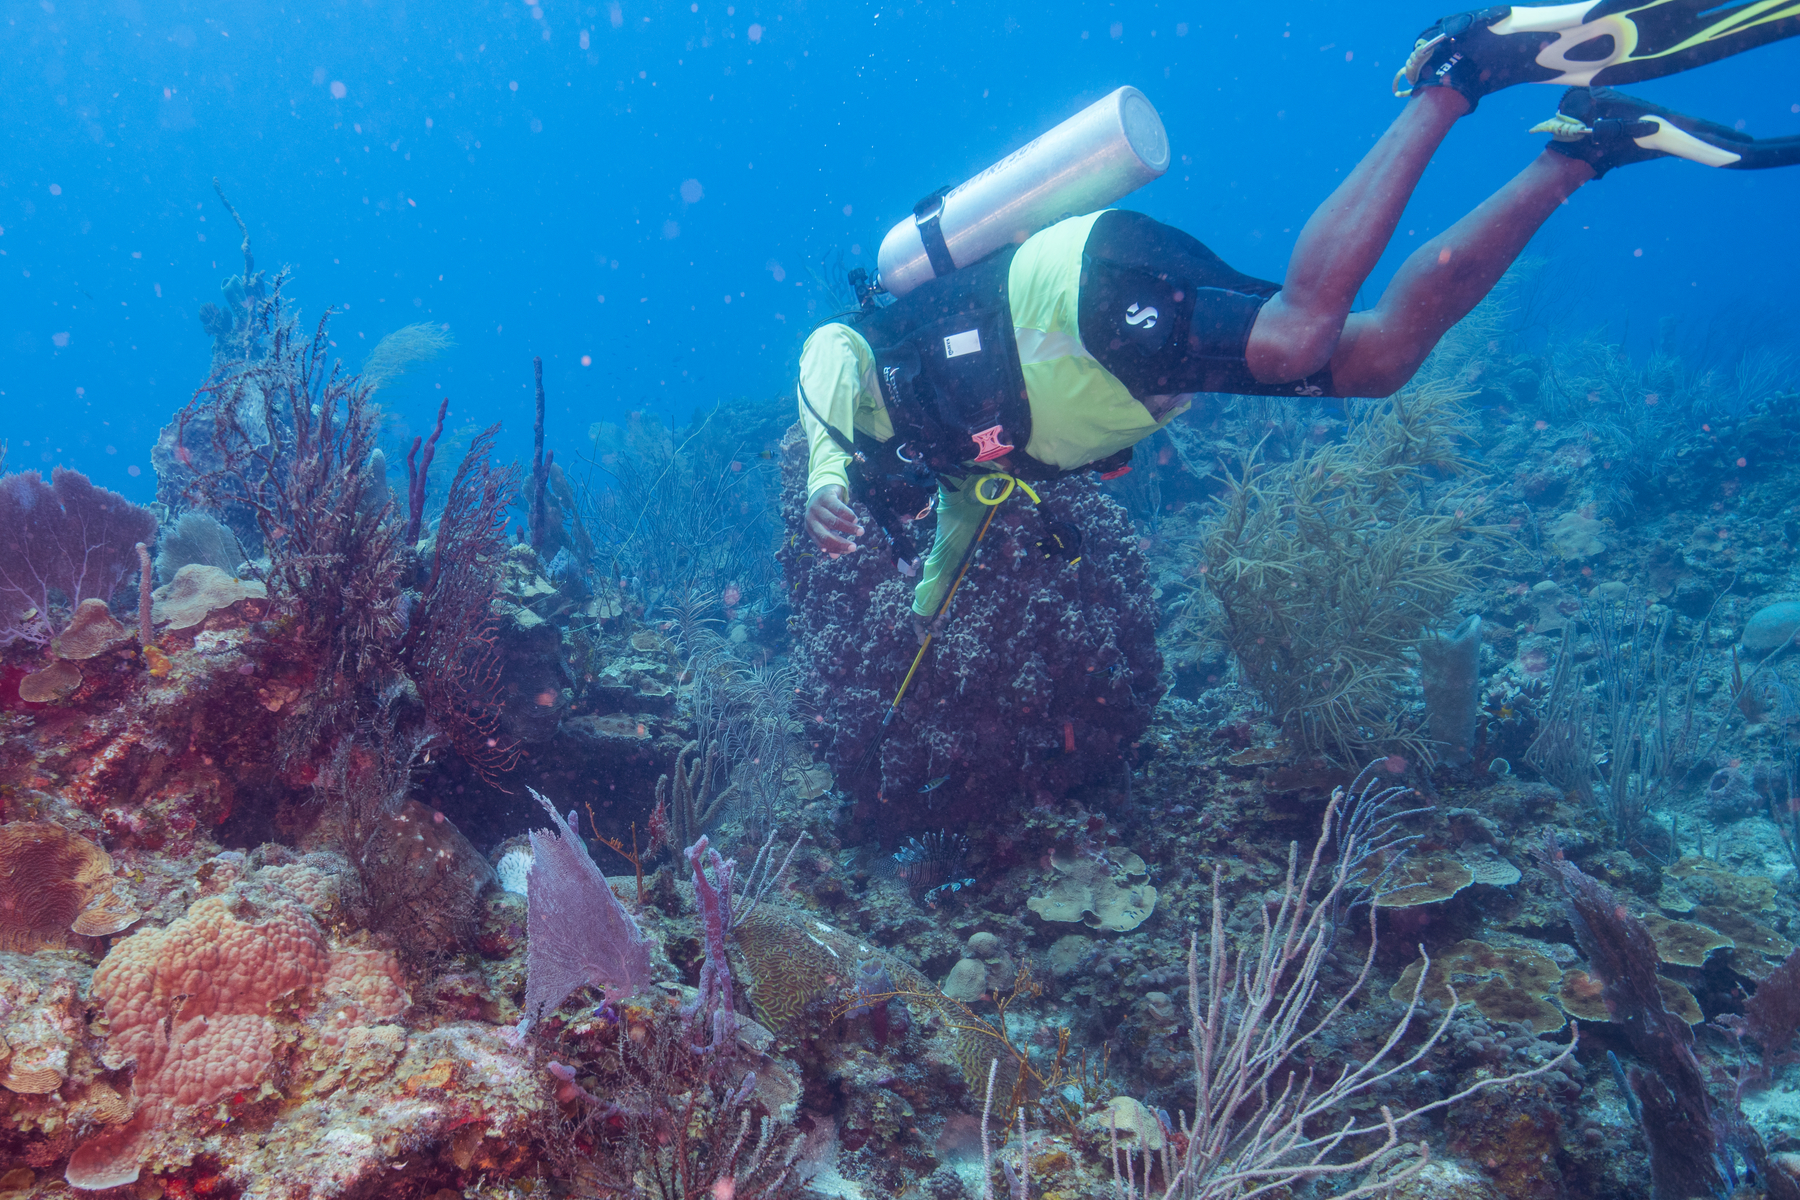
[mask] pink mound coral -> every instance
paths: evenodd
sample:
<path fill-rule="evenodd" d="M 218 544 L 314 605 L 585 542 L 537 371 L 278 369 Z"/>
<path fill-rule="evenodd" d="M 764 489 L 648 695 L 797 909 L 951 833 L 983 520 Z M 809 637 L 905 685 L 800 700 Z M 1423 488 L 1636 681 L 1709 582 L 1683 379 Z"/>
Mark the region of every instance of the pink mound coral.
<path fill-rule="evenodd" d="M 313 987 L 328 971 L 329 953 L 319 927 L 284 890 L 251 887 L 201 899 L 173 925 L 135 935 L 116 946 L 95 973 L 91 995 L 111 1028 L 102 1062 L 114 1070 L 135 1062 L 133 1089 L 140 1103 L 138 1116 L 126 1130 L 101 1135 L 78 1147 L 65 1176 L 77 1188 L 111 1187 L 135 1180 L 151 1134 L 174 1110 L 204 1106 L 259 1087 L 274 1064 L 275 1042 L 269 1009 L 281 997 Z"/>

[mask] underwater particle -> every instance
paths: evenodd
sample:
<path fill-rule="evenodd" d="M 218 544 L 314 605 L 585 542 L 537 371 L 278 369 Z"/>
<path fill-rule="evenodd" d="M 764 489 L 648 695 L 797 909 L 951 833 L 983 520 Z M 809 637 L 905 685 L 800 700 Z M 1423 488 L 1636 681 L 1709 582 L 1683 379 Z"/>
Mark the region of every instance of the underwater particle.
<path fill-rule="evenodd" d="M 70 695 L 80 687 L 83 681 L 82 673 L 72 663 L 59 659 L 43 669 L 23 677 L 18 684 L 18 693 L 21 700 L 32 703 L 49 703 Z"/>
<path fill-rule="evenodd" d="M 334 99 L 344 99 L 347 94 L 347 86 L 341 81 L 332 81 L 329 87 L 329 92 Z"/>
<path fill-rule="evenodd" d="M 704 197 L 704 190 L 701 184 L 697 179 L 689 178 L 681 183 L 679 190 L 682 200 L 688 204 L 696 203 Z"/>

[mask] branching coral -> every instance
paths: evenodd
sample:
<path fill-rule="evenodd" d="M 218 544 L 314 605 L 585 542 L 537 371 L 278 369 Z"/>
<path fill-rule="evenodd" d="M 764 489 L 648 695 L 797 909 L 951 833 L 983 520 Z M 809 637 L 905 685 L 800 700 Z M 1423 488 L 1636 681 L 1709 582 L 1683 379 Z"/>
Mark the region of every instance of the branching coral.
<path fill-rule="evenodd" d="M 775 825 L 795 747 L 792 731 L 799 677 L 793 668 L 771 665 L 752 667 L 733 654 L 731 644 L 714 634 L 700 615 L 715 602 L 710 593 L 692 593 L 674 608 L 682 641 L 689 652 L 685 673 L 685 703 L 694 720 L 695 736 L 678 753 L 672 772 L 657 780 L 657 802 L 667 821 L 670 847 L 686 847 L 728 813 L 743 820 L 753 840 L 760 842 Z"/>
<path fill-rule="evenodd" d="M 430 579 L 425 588 L 423 617 L 416 617 L 406 656 L 430 718 L 467 762 L 490 783 L 512 768 L 521 752 L 517 742 L 501 733 L 500 675 L 502 662 L 497 636 L 498 618 L 491 612 L 505 546 L 506 509 L 518 487 L 517 466 L 495 468 L 489 459 L 498 424 L 477 435 L 458 468 L 438 524 Z"/>
<path fill-rule="evenodd" d="M 402 565 L 397 527 L 386 503 L 369 503 L 380 483 L 365 468 L 377 444 L 378 422 L 368 386 L 331 359 L 325 317 L 309 338 L 300 332 L 281 295 L 285 276 L 277 276 L 269 300 L 255 303 L 253 341 L 267 337 L 268 354 L 222 369 L 200 389 L 176 420 L 177 457 L 199 463 L 187 440 L 204 435 L 211 444 L 189 487 L 189 495 L 219 512 L 241 505 L 253 514 L 270 557 L 270 596 L 296 616 L 299 637 L 320 664 L 319 694 L 310 711 L 313 718 L 283 727 L 283 758 L 305 753 L 354 710 L 357 696 L 391 669 L 393 649 L 402 624 L 399 602 Z"/>
<path fill-rule="evenodd" d="M 1412 672 L 1405 654 L 1474 581 L 1482 559 L 1506 533 L 1480 519 L 1486 500 L 1458 446 L 1467 433 L 1461 402 L 1470 392 L 1444 379 L 1432 379 L 1375 407 L 1353 424 L 1345 440 L 1303 453 L 1288 464 L 1263 465 L 1253 452 L 1236 475 L 1227 474 L 1221 514 L 1198 546 L 1208 587 L 1220 605 L 1225 636 L 1249 680 L 1293 739 L 1311 750 L 1354 758 L 1378 745 L 1401 743 L 1426 758 L 1429 744 L 1416 730 L 1403 727 L 1395 693 Z"/>
<path fill-rule="evenodd" d="M 1143 1179 L 1144 1195 L 1170 1200 L 1224 1200 L 1298 1188 L 1310 1182 L 1339 1180 L 1339 1198 L 1381 1195 L 1425 1169 L 1430 1153 L 1425 1143 L 1402 1144 L 1401 1129 L 1490 1088 L 1502 1088 L 1554 1070 L 1575 1055 L 1574 1040 L 1533 1068 L 1502 1076 L 1486 1075 L 1460 1091 L 1397 1114 L 1370 1095 L 1414 1071 L 1444 1036 L 1456 1013 L 1454 989 L 1444 1014 L 1408 1049 L 1409 1030 L 1420 1013 L 1425 974 L 1416 978 L 1401 1018 L 1380 1046 L 1366 1046 L 1334 1074 L 1312 1062 L 1333 1026 L 1346 1016 L 1368 978 L 1376 954 L 1378 918 L 1370 906 L 1367 953 L 1353 981 L 1337 995 L 1327 995 L 1320 972 L 1341 942 L 1340 917 L 1354 904 L 1369 856 L 1394 845 L 1393 805 L 1401 789 L 1381 789 L 1369 770 L 1332 795 L 1310 857 L 1291 843 L 1285 881 L 1261 907 L 1259 929 L 1228 933 L 1218 876 L 1214 877 L 1208 938 L 1191 937 L 1188 963 L 1190 1035 L 1194 1066 L 1194 1112 L 1181 1114 L 1179 1150 L 1162 1156 L 1162 1188 L 1148 1187 L 1153 1156 L 1146 1144 L 1141 1165 L 1121 1143 L 1112 1150 L 1116 1178 Z"/>

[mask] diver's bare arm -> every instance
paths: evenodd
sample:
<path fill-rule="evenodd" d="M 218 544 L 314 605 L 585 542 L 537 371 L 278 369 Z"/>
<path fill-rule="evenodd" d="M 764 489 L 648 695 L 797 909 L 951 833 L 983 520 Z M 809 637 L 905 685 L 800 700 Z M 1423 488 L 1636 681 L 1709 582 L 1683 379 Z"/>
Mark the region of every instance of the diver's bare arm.
<path fill-rule="evenodd" d="M 1449 229 L 1427 242 L 1405 260 L 1374 309 L 1349 315 L 1330 365 L 1336 395 L 1377 397 L 1392 394 L 1410 379 L 1442 336 L 1489 292 L 1542 224 L 1570 194 L 1595 175 L 1586 163 L 1546 150 L 1512 180 Z"/>
<path fill-rule="evenodd" d="M 1396 120 L 1308 221 L 1296 243 L 1281 291 L 1263 307 L 1252 329 L 1245 355 L 1250 369 L 1257 380 L 1274 383 L 1304 378 L 1330 363 L 1356 295 L 1381 256 L 1427 163 L 1455 120 L 1467 111 L 1467 102 L 1450 88 L 1431 88 L 1409 101 Z"/>

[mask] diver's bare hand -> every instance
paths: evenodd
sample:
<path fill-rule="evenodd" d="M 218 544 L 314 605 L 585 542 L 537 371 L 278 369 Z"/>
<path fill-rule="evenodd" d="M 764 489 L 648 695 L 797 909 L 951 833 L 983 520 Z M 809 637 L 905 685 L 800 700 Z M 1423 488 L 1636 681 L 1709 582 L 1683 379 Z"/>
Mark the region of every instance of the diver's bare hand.
<path fill-rule="evenodd" d="M 811 498 L 805 516 L 806 529 L 822 550 L 834 556 L 851 553 L 860 548 L 852 538 L 861 536 L 864 531 L 854 512 L 846 504 L 846 491 L 841 485 L 829 484 L 820 488 Z"/>

